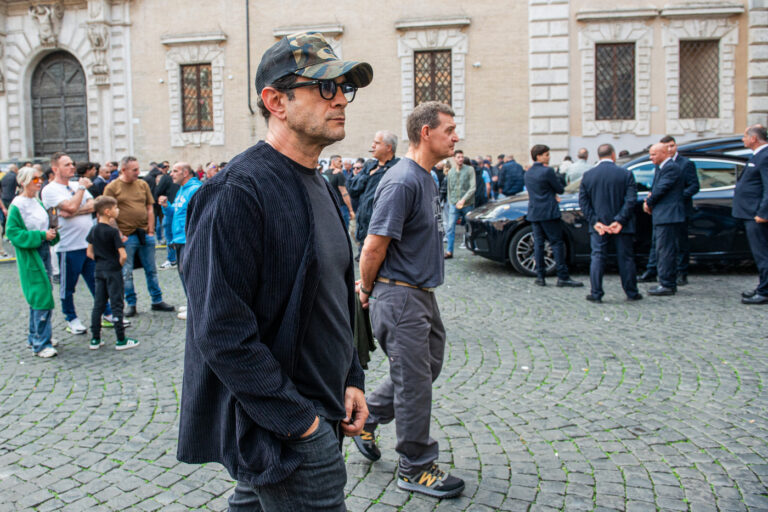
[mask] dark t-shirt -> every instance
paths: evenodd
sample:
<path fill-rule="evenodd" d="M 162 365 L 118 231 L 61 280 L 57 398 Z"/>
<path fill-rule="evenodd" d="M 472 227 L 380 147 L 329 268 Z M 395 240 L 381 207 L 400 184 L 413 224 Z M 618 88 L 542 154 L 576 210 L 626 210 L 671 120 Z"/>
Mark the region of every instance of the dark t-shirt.
<path fill-rule="evenodd" d="M 86 238 L 87 242 L 93 245 L 93 249 L 95 258 L 95 270 L 99 271 L 121 271 L 121 266 L 119 260 L 119 249 L 124 246 L 119 231 L 110 225 L 98 222 L 90 231 Z"/>
<path fill-rule="evenodd" d="M 430 173 L 409 158 L 403 158 L 388 171 L 379 184 L 374 200 L 373 212 L 369 227 L 368 233 L 392 238 L 387 250 L 387 254 L 379 272 L 380 276 L 409 283 L 420 287 L 431 288 L 439 286 L 444 281 L 443 236 L 443 227 L 437 187 Z"/>
<path fill-rule="evenodd" d="M 302 167 L 294 163 L 295 168 L 308 192 L 314 219 L 318 265 L 317 274 L 321 276 L 314 305 L 311 311 L 307 333 L 302 345 L 294 382 L 302 396 L 312 400 L 320 415 L 332 420 L 339 420 L 345 417 L 344 397 L 347 375 L 353 356 L 353 340 L 348 303 L 348 291 L 345 275 L 347 269 L 351 264 L 351 251 L 348 237 L 323 177 L 315 170 Z"/>
<path fill-rule="evenodd" d="M 328 169 L 324 174 L 336 194 L 338 201 L 340 205 L 344 205 L 343 198 L 339 187 L 346 187 L 346 179 L 343 172 L 338 173 L 334 174 L 332 169 Z"/>
<path fill-rule="evenodd" d="M 7 205 L 11 202 L 16 195 L 17 187 L 17 183 L 16 179 L 18 175 L 9 171 L 2 179 L 0 182 L 0 186 L 2 189 L 2 193 L 1 197 L 3 202 Z"/>

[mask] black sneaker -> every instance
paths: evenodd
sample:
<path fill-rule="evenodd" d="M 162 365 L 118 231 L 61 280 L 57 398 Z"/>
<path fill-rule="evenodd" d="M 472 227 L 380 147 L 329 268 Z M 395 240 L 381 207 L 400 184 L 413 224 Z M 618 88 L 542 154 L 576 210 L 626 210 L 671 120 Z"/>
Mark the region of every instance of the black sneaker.
<path fill-rule="evenodd" d="M 414 475 L 405 474 L 401 471 L 398 472 L 397 486 L 402 489 L 409 491 L 417 492 L 437 498 L 449 498 L 458 496 L 464 489 L 465 485 L 463 480 L 452 476 L 439 469 L 438 465 L 434 464 L 429 468 L 418 472 Z"/>
<path fill-rule="evenodd" d="M 359 436 L 354 436 L 353 438 L 354 442 L 358 449 L 364 457 L 373 462 L 378 461 L 381 457 L 381 453 L 376 445 L 374 432 L 363 430 Z"/>

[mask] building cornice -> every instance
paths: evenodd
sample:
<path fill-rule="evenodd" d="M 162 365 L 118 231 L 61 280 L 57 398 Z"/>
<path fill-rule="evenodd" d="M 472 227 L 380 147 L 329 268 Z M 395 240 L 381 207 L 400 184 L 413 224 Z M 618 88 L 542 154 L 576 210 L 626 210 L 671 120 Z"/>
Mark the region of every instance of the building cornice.
<path fill-rule="evenodd" d="M 430 18 L 410 19 L 400 20 L 395 22 L 395 29 L 400 30 L 422 30 L 429 29 L 452 28 L 462 28 L 470 25 L 472 20 L 468 17 L 449 17 L 445 18 Z"/>
<path fill-rule="evenodd" d="M 343 34 L 344 30 L 343 25 L 335 24 L 322 24 L 318 25 L 307 25 L 282 27 L 273 29 L 273 36 L 279 38 L 299 32 L 318 32 L 325 35 L 338 36 Z"/>
<path fill-rule="evenodd" d="M 189 44 L 212 43 L 224 43 L 227 39 L 227 35 L 222 32 L 215 32 L 211 33 L 199 33 L 175 34 L 165 35 L 161 36 L 161 43 L 164 45 L 169 46 Z"/>
<path fill-rule="evenodd" d="M 582 22 L 605 21 L 611 21 L 635 19 L 650 19 L 659 16 L 659 10 L 654 8 L 627 8 L 623 9 L 599 10 L 583 10 L 578 12 L 576 16 L 577 21 Z"/>
<path fill-rule="evenodd" d="M 717 16 L 719 17 L 735 15 L 744 13 L 744 5 L 739 2 L 720 2 L 714 3 L 693 3 L 689 4 L 665 6 L 661 11 L 661 16 L 666 18 L 685 17 Z"/>

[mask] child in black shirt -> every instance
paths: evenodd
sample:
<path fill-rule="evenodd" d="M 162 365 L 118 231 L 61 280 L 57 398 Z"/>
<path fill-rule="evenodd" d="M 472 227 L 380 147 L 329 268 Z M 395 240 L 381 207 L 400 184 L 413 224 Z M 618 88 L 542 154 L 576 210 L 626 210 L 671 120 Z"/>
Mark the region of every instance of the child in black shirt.
<path fill-rule="evenodd" d="M 90 350 L 98 350 L 104 343 L 101 339 L 101 316 L 105 309 L 108 298 L 111 304 L 117 340 L 116 350 L 123 350 L 134 348 L 140 344 L 137 340 L 125 337 L 125 327 L 123 321 L 123 300 L 124 290 L 122 272 L 122 266 L 125 262 L 127 255 L 119 232 L 113 225 L 119 214 L 118 202 L 112 197 L 102 195 L 95 200 L 94 207 L 99 221 L 91 230 L 86 239 L 89 244 L 87 250 L 88 257 L 95 260 L 95 283 L 94 304 L 91 329 L 93 337 L 90 342 Z"/>

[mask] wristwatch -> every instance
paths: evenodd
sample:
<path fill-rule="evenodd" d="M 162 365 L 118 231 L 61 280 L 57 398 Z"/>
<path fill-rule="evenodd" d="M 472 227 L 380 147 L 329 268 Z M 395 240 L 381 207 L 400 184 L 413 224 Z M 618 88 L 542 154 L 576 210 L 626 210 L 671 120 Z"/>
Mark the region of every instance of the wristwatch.
<path fill-rule="evenodd" d="M 371 296 L 372 290 L 366 290 L 363 286 L 361 282 L 360 286 L 360 290 L 367 295 Z"/>
<path fill-rule="evenodd" d="M 80 190 L 84 190 L 87 188 L 81 184 L 79 184 L 77 188 L 78 192 Z"/>

